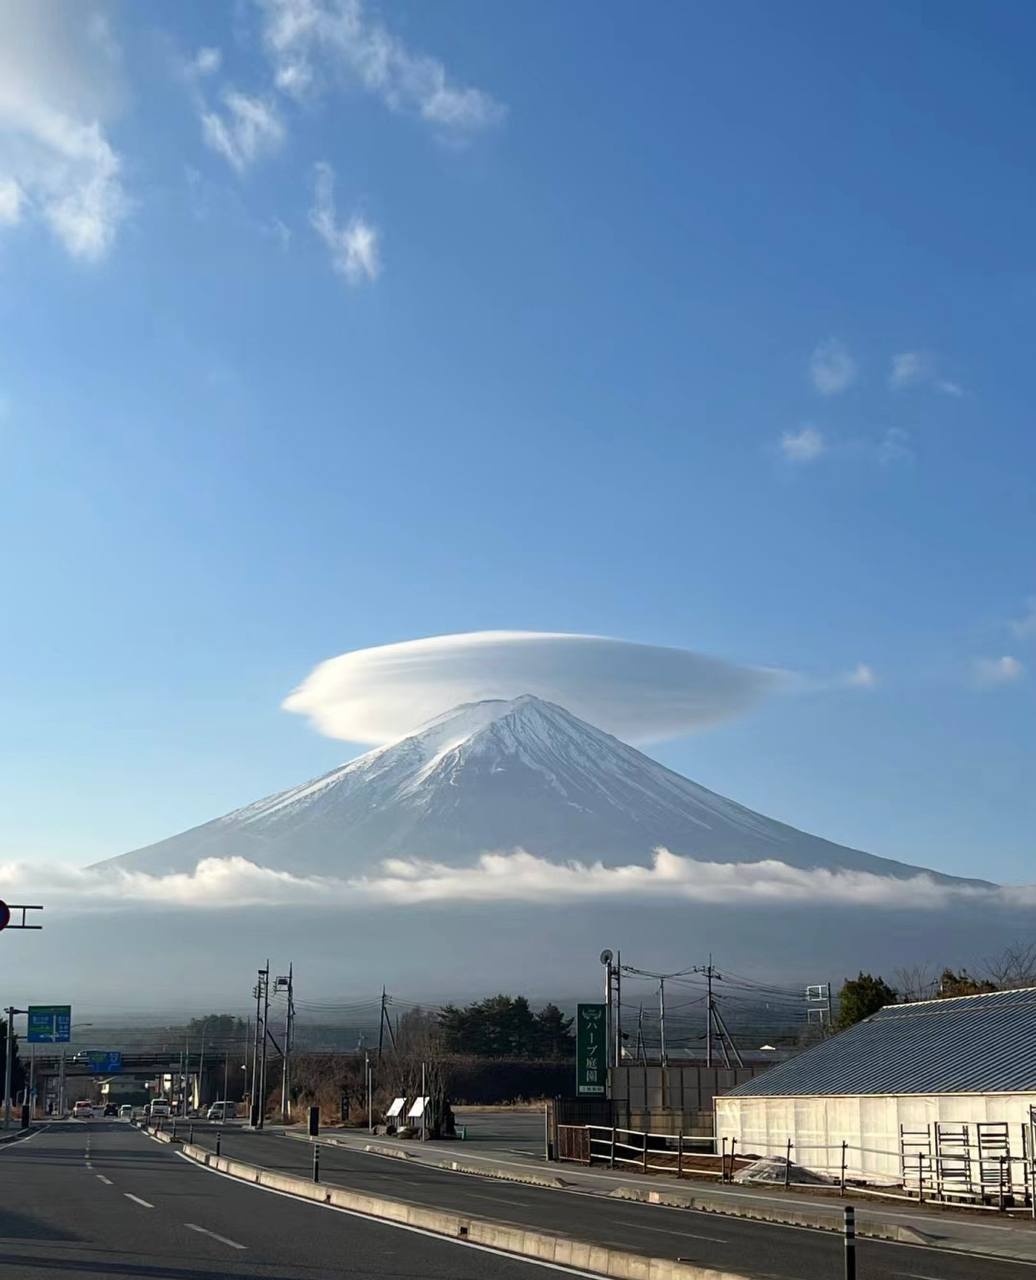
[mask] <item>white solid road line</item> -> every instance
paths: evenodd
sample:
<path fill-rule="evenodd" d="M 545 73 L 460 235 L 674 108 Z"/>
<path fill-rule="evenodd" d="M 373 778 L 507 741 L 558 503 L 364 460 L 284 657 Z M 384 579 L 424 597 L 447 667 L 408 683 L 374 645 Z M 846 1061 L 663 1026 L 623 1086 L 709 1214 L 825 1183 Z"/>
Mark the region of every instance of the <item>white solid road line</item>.
<path fill-rule="evenodd" d="M 667 1228 L 661 1228 L 649 1226 L 643 1223 L 614 1220 L 616 1224 L 633 1228 L 639 1231 L 645 1231 L 669 1235 L 677 1235 L 682 1238 L 686 1238 L 725 1244 L 729 1243 L 727 1240 L 711 1236 L 692 1233 L 677 1227 Z"/>
<path fill-rule="evenodd" d="M 240 1250 L 244 1250 L 246 1246 L 201 1226 L 193 1223 L 184 1223 L 187 1228 L 210 1237 L 232 1248 Z"/>
<path fill-rule="evenodd" d="M 125 1196 L 143 1207 L 153 1209 L 155 1206 L 143 1199 L 131 1193 L 123 1193 Z"/>
<path fill-rule="evenodd" d="M 306 1205 L 356 1218 L 369 1224 L 412 1233 L 445 1243 L 502 1257 L 521 1264 L 583 1277 L 587 1280 L 600 1280 L 600 1273 L 592 1273 L 582 1269 L 545 1261 L 431 1231 L 426 1229 L 336 1206 L 320 1201 L 311 1200 L 256 1183 L 247 1182 L 201 1164 L 178 1152 L 177 1156 L 199 1170 L 235 1183 L 241 1186 L 293 1200 L 297 1204 Z"/>

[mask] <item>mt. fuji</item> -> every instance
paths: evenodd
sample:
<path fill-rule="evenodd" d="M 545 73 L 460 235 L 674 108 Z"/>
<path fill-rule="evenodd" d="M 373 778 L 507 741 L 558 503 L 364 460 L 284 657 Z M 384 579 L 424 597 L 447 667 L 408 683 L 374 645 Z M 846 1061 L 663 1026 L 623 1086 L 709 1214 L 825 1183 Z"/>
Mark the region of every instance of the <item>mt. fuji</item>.
<path fill-rule="evenodd" d="M 240 856 L 260 865 L 294 873 L 344 877 L 362 874 L 387 858 L 404 857 L 463 863 L 485 852 L 521 849 L 556 861 L 575 860 L 613 865 L 647 862 L 657 845 L 699 861 L 746 863 L 772 859 L 799 868 L 845 869 L 895 877 L 915 876 L 921 869 L 838 845 L 759 814 L 694 783 L 552 703 L 529 696 L 464 704 L 434 719 L 404 739 L 369 752 L 327 774 L 152 845 L 128 853 L 99 865 L 158 874 L 193 870 L 200 859 Z"/>

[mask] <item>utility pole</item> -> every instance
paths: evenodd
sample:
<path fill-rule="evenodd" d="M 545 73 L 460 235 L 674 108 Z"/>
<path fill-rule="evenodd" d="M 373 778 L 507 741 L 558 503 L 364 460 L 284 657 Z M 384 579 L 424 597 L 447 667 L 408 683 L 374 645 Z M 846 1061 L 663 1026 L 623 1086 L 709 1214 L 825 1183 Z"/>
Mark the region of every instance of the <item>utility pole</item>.
<path fill-rule="evenodd" d="M 26 1011 L 9 1006 L 5 1011 L 7 1019 L 6 1028 L 6 1046 L 4 1080 L 4 1129 L 7 1130 L 10 1126 L 12 1103 L 13 1058 L 14 1048 L 13 1016 Z"/>
<path fill-rule="evenodd" d="M 206 1032 L 206 1025 L 203 1021 L 202 1028 L 201 1045 L 199 1055 L 197 1075 L 197 1084 L 198 1106 L 200 1110 L 204 1107 L 203 1089 L 203 1080 Z"/>
<path fill-rule="evenodd" d="M 378 1040 L 377 1059 L 380 1065 L 383 1050 L 384 1028 L 386 1017 L 386 992 L 384 984 L 381 995 L 379 1022 L 379 1033 Z"/>
<path fill-rule="evenodd" d="M 286 990 L 287 1000 L 284 1031 L 284 1043 L 282 1053 L 281 1111 L 282 1124 L 288 1124 L 290 1120 L 289 1088 L 290 1084 L 290 1056 L 293 1044 L 294 1013 L 293 994 L 293 965 L 290 964 L 288 977 L 277 977 L 276 988 Z"/>
<path fill-rule="evenodd" d="M 223 1101 L 229 1100 L 229 1061 L 230 1051 L 228 1047 L 225 1050 L 224 1073 L 224 1080 Z"/>
<path fill-rule="evenodd" d="M 617 951 L 613 977 L 615 1006 L 614 1037 L 614 1067 L 622 1067 L 622 1014 L 621 991 L 621 952 Z"/>
<path fill-rule="evenodd" d="M 665 1025 L 665 996 L 664 991 L 665 975 L 659 975 L 658 979 L 660 1039 L 660 1064 L 662 1068 L 666 1068 L 668 1064 Z"/>
<path fill-rule="evenodd" d="M 262 1041 L 262 1053 L 265 1060 L 265 1024 L 263 1020 L 264 976 L 268 978 L 268 963 L 266 970 L 258 969 L 258 979 L 253 989 L 253 995 L 256 1000 L 256 1016 L 252 1058 L 250 1101 L 250 1122 L 253 1128 L 261 1128 L 262 1096 L 262 1073 L 260 1069 L 260 1041 Z"/>
<path fill-rule="evenodd" d="M 269 960 L 267 960 L 265 968 L 261 973 L 263 1001 L 263 1019 L 262 1023 L 263 1031 L 261 1055 L 259 1112 L 257 1127 L 261 1129 L 264 1125 L 265 1102 L 267 1094 L 267 1050 L 269 1003 Z"/>
<path fill-rule="evenodd" d="M 706 1065 L 710 1068 L 713 1064 L 712 1037 L 713 1009 L 712 980 L 713 976 L 713 969 L 710 956 L 709 964 L 706 968 L 707 988 L 707 1016 L 706 1039 Z"/>

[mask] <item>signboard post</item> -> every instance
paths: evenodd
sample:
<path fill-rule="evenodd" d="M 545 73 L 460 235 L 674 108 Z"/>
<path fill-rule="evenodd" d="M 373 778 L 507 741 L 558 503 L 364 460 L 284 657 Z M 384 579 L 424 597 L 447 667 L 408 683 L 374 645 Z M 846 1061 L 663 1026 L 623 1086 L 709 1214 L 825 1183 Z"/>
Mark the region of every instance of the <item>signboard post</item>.
<path fill-rule="evenodd" d="M 607 1018 L 606 1005 L 602 1003 L 581 1003 L 577 1006 L 576 1093 L 579 1097 L 605 1097 L 607 1093 L 607 1073 L 606 1056 Z"/>
<path fill-rule="evenodd" d="M 28 1043 L 68 1043 L 71 1037 L 71 1005 L 59 1006 L 29 1006 L 27 1011 L 28 1019 L 28 1027 L 26 1039 Z"/>

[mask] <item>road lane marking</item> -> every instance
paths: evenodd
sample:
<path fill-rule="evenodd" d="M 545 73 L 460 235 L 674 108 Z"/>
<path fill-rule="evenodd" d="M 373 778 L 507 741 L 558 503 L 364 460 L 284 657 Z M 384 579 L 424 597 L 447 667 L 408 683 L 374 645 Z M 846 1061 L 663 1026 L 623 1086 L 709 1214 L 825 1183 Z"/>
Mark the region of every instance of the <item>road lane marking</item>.
<path fill-rule="evenodd" d="M 724 1244 L 730 1243 L 726 1240 L 715 1237 L 688 1232 L 678 1227 L 666 1228 L 652 1227 L 643 1223 L 618 1220 L 612 1220 L 618 1225 L 627 1226 L 639 1231 L 645 1231 L 663 1234 Z"/>
<path fill-rule="evenodd" d="M 103 1184 L 110 1186 L 115 1184 L 103 1174 L 97 1174 L 95 1175 Z"/>
<path fill-rule="evenodd" d="M 737 1212 L 721 1208 L 710 1210 L 671 1205 L 637 1202 L 645 1209 L 703 1217 L 707 1215 L 715 1219 L 721 1219 L 724 1226 L 734 1227 L 735 1225 L 746 1228 L 751 1232 L 757 1229 L 768 1229 L 774 1231 L 804 1232 L 816 1235 L 825 1235 L 840 1234 L 840 1229 L 803 1226 L 770 1220 L 749 1218 Z M 857 1237 L 866 1239 L 867 1245 L 884 1245 L 889 1247 L 936 1254 L 944 1254 L 949 1251 L 955 1259 L 964 1257 L 993 1262 L 1005 1262 L 1017 1267 L 1036 1271 L 1036 1262 L 1029 1260 L 1003 1254 L 978 1250 L 962 1250 L 958 1248 L 917 1244 L 905 1241 L 893 1241 L 874 1236 Z M 522 1184 L 524 1189 L 534 1193 L 542 1191 L 546 1194 L 570 1194 L 595 1199 L 602 1199 L 600 1192 L 568 1186 L 555 1188 L 540 1187 L 534 1184 Z M 387 1225 L 398 1225 L 401 1229 L 409 1230 L 438 1239 L 452 1239 L 418 1228 L 392 1223 L 386 1220 L 329 1205 L 323 1205 L 312 1201 L 319 1207 L 333 1208 L 337 1211 Z M 335 1146 L 341 1151 L 370 1156 L 383 1161 L 391 1160 L 398 1166 L 401 1162 L 397 1156 L 353 1148 L 343 1143 L 336 1143 Z M 297 1200 L 301 1198 L 274 1189 L 244 1182 L 214 1169 L 200 1165 L 196 1166 L 221 1177 L 289 1198 Z M 967 1226 L 997 1231 L 1011 1231 L 1015 1228 L 968 1221 Z M 931 1222 L 931 1217 L 893 1212 L 886 1215 L 895 1218 Z M 484 1182 L 491 1181 L 499 1185 L 499 1180 L 486 1173 L 465 1172 L 463 1176 L 482 1179 Z M 592 1274 L 573 1268 L 567 1268 L 554 1264 L 542 1263 L 545 1267 L 566 1271 L 573 1274 L 588 1276 Z M 423 1164 L 418 1156 L 413 1167 L 424 1172 L 440 1171 L 438 1167 Z M 500 1256 L 509 1256 L 518 1261 L 533 1264 L 532 1259 L 502 1251 Z M 490 1247 L 475 1245 L 460 1240 L 454 1243 L 465 1243 L 468 1247 L 481 1249 L 488 1252 L 498 1252 Z M 775 1197 L 761 1196 L 759 1199 L 776 1203 L 786 1203 Z M 830 1207 L 822 1202 L 805 1201 L 806 1204 Z M 177 1152 L 178 1157 L 190 1163 L 196 1163 L 181 1153 Z M 921 1280 L 943 1280 L 939 1277 L 925 1277 Z M 326 1148 L 332 1145 L 321 1143 Z M 410 1203 L 420 1204 L 420 1202 L 408 1201 Z M 906 1275 L 911 1273 L 897 1273 L 901 1275 Z M 456 1175 L 457 1171 L 448 1171 Z M 657 1182 L 653 1185 L 657 1190 Z"/>
<path fill-rule="evenodd" d="M 246 1246 L 199 1225 L 191 1223 L 184 1223 L 187 1228 L 210 1237 L 232 1248 L 240 1250 L 246 1249 Z"/>
<path fill-rule="evenodd" d="M 125 1196 L 143 1207 L 153 1209 L 155 1206 L 143 1199 L 131 1193 L 123 1193 Z"/>
<path fill-rule="evenodd" d="M 293 1200 L 296 1204 L 307 1205 L 356 1218 L 371 1225 L 386 1227 L 420 1235 L 444 1243 L 491 1254 L 521 1264 L 583 1277 L 587 1280 L 600 1280 L 600 1273 L 594 1273 L 581 1269 L 517 1254 L 506 1250 L 461 1239 L 390 1219 L 382 1218 L 303 1197 L 258 1184 L 248 1182 L 199 1163 L 180 1152 L 176 1152 L 177 1157 L 182 1159 L 197 1169 L 243 1186 Z"/>

